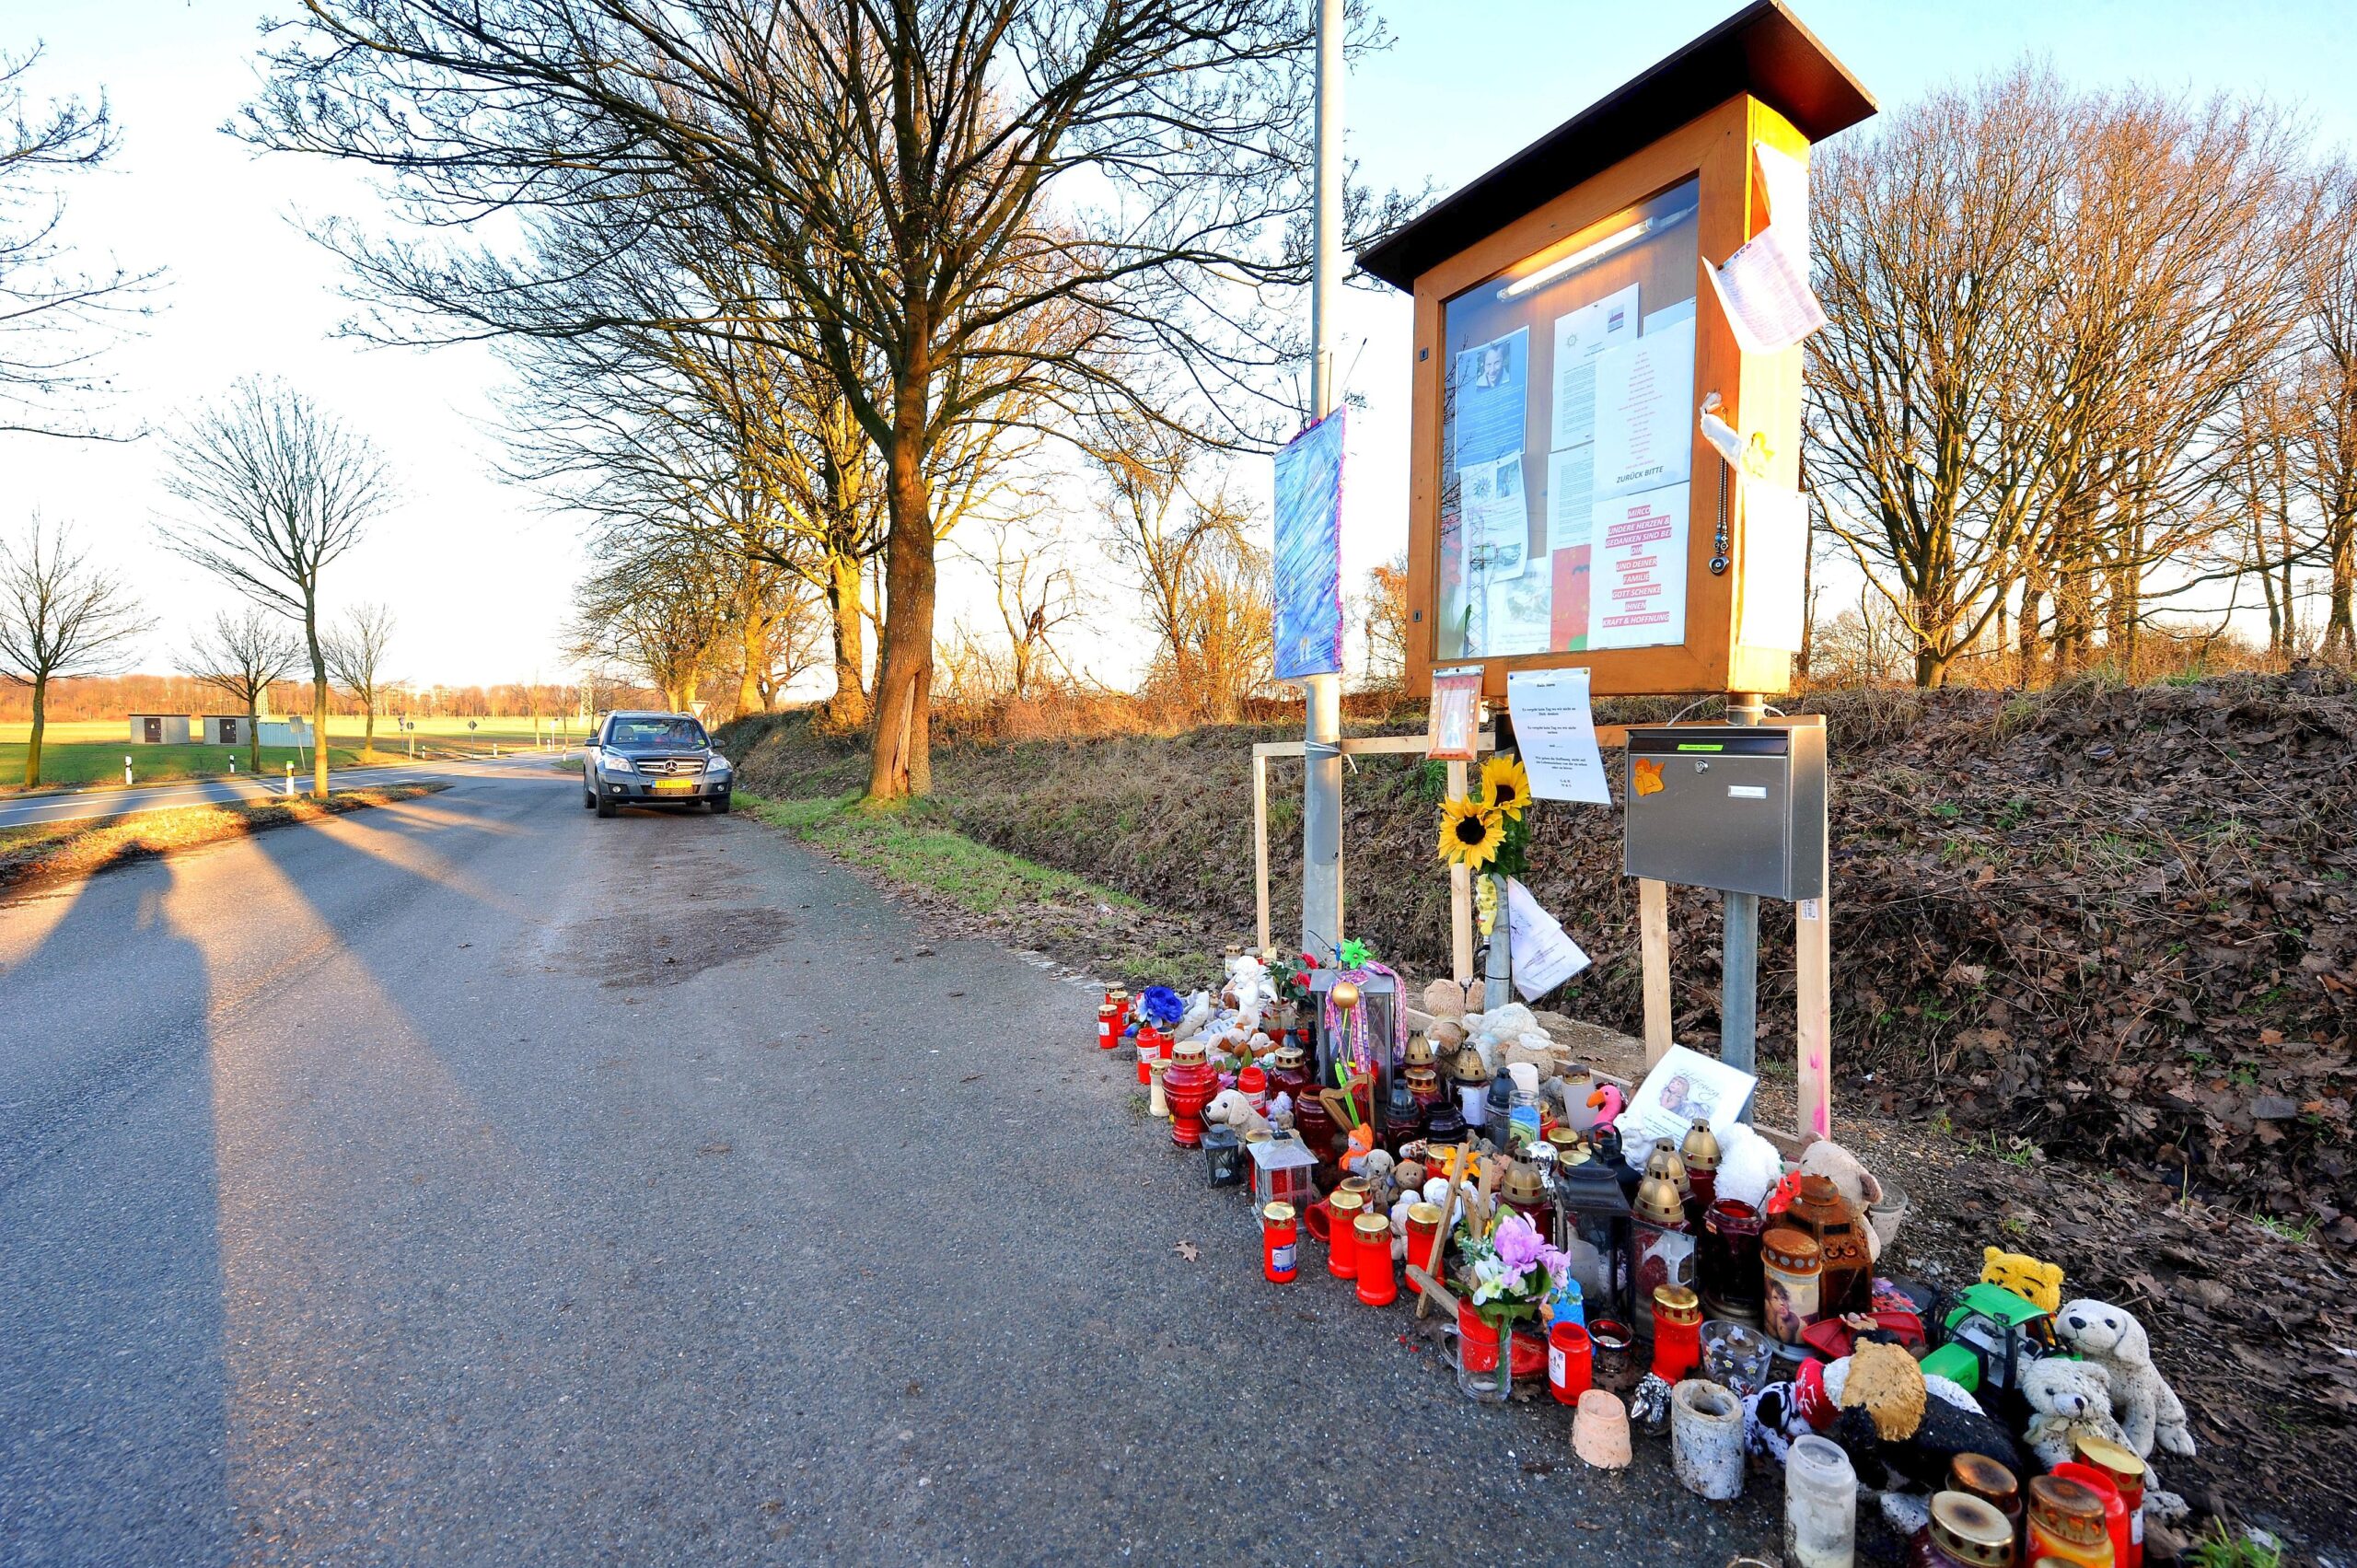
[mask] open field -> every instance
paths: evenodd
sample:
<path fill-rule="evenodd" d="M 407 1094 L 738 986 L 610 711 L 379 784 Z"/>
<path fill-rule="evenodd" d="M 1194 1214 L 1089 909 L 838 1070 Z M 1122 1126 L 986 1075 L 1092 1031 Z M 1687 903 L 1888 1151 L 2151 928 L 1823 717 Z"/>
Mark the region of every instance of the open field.
<path fill-rule="evenodd" d="M 249 749 L 200 744 L 154 746 L 130 743 L 123 719 L 52 722 L 45 728 L 41 787 L 122 784 L 123 757 L 132 757 L 134 782 L 142 784 L 215 777 L 249 770 Z M 495 745 L 505 752 L 531 748 L 534 743 L 528 718 L 484 718 L 470 732 L 465 717 L 419 718 L 414 735 L 419 756 L 488 755 Z M 374 753 L 362 749 L 363 720 L 356 715 L 332 717 L 328 727 L 330 765 L 336 768 L 400 761 L 409 755 L 408 738 L 396 730 L 390 719 L 379 719 Z M 29 725 L 22 722 L 0 723 L 0 794 L 21 790 Z M 262 772 L 273 777 L 284 773 L 287 761 L 295 761 L 298 773 L 308 771 L 309 755 L 281 745 L 262 748 Z"/>

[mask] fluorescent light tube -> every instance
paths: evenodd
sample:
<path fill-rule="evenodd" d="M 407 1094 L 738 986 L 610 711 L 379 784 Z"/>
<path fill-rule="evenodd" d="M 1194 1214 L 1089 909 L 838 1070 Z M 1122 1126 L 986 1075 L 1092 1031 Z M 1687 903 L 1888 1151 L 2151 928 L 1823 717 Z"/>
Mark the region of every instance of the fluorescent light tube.
<path fill-rule="evenodd" d="M 1696 215 L 1699 205 L 1689 205 L 1670 212 L 1655 215 L 1597 240 L 1500 288 L 1494 297 L 1501 302 L 1519 298 L 1569 274 L 1595 263 L 1637 241 L 1664 231 Z"/>

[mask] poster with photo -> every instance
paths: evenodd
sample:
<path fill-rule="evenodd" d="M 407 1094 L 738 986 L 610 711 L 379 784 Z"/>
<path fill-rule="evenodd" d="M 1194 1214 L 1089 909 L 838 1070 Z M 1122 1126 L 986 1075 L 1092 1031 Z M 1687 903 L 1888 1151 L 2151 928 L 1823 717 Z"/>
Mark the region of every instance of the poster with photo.
<path fill-rule="evenodd" d="M 1461 473 L 1524 452 L 1527 409 L 1529 330 L 1524 327 L 1459 353 L 1455 368 L 1454 421 L 1455 436 L 1454 462 Z"/>
<path fill-rule="evenodd" d="M 1547 652 L 1550 641 L 1551 580 L 1545 553 L 1528 562 L 1529 569 L 1511 580 L 1493 582 L 1488 589 L 1489 611 L 1484 654 L 1495 657 Z"/>

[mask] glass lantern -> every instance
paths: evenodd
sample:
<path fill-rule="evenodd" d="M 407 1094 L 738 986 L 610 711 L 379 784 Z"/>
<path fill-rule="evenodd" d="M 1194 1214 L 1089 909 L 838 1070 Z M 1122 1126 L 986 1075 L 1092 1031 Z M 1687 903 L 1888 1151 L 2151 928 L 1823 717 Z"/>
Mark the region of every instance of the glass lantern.
<path fill-rule="evenodd" d="M 1397 981 L 1387 974 L 1323 968 L 1311 973 L 1311 1018 L 1315 1026 L 1315 1064 L 1320 1086 L 1334 1084 L 1333 1065 L 1337 1060 L 1350 1060 L 1352 1070 L 1372 1069 L 1376 1074 L 1376 1103 L 1387 1098 L 1391 1074 L 1399 1064 L 1400 999 Z M 1336 984 L 1345 981 L 1355 986 L 1356 999 L 1346 1021 L 1338 1006 L 1330 1022 L 1327 1004 Z M 1351 1041 L 1360 1037 L 1359 1024 L 1363 1023 L 1367 1060 L 1356 1058 Z"/>
<path fill-rule="evenodd" d="M 1234 1131 L 1223 1125 L 1210 1125 L 1203 1130 L 1202 1144 L 1205 1154 L 1210 1182 L 1214 1186 L 1238 1186 L 1244 1180 L 1244 1157 L 1241 1141 Z"/>
<path fill-rule="evenodd" d="M 1629 1322 L 1633 1309 L 1631 1275 L 1632 1220 L 1631 1206 L 1612 1171 L 1591 1157 L 1582 1155 L 1555 1162 L 1554 1244 L 1570 1256 L 1573 1276 L 1579 1282 L 1588 1318 Z"/>
<path fill-rule="evenodd" d="M 1273 1202 L 1290 1204 L 1296 1214 L 1306 1214 L 1318 1201 L 1313 1178 L 1318 1157 L 1298 1139 L 1271 1140 L 1251 1143 L 1247 1149 L 1252 1186 L 1252 1208 L 1257 1214 Z"/>

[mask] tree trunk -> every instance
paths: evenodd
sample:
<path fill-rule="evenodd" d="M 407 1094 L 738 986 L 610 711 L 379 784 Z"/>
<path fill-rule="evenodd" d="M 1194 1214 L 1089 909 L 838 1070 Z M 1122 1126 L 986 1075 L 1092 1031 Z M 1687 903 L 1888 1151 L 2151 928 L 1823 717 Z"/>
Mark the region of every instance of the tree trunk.
<path fill-rule="evenodd" d="M 896 399 L 895 429 L 887 478 L 890 520 L 886 565 L 886 612 L 877 687 L 868 798 L 893 800 L 929 794 L 929 693 L 932 670 L 935 580 L 929 488 L 922 459 L 926 377 L 906 371 Z"/>
<path fill-rule="evenodd" d="M 328 722 L 330 696 L 326 665 L 318 630 L 315 592 L 307 592 L 305 607 L 305 630 L 314 679 L 312 751 L 313 794 L 323 801 L 329 795 Z"/>
<path fill-rule="evenodd" d="M 2335 527 L 2329 565 L 2329 612 L 2322 646 L 2327 654 L 2338 653 L 2346 657 L 2357 651 L 2357 619 L 2352 618 L 2352 601 L 2357 599 L 2357 518 L 2343 519 Z"/>
<path fill-rule="evenodd" d="M 832 621 L 836 691 L 829 704 L 829 713 L 838 724 L 848 726 L 865 723 L 869 708 L 864 671 L 863 584 L 862 563 L 849 552 L 830 552 L 827 598 Z"/>
<path fill-rule="evenodd" d="M 767 648 L 767 621 L 759 610 L 757 598 L 749 587 L 748 597 L 750 600 L 742 618 L 741 645 L 742 667 L 737 702 L 737 715 L 740 717 L 761 710 L 765 704 L 762 696 L 761 672 Z"/>
<path fill-rule="evenodd" d="M 262 690 L 258 687 L 250 688 L 247 711 L 250 772 L 258 777 L 261 773 L 261 748 L 259 735 L 259 722 L 262 706 Z"/>
<path fill-rule="evenodd" d="M 44 733 L 47 674 L 37 670 L 31 687 L 30 726 L 25 763 L 24 783 L 28 787 L 40 784 Z"/>
<path fill-rule="evenodd" d="M 374 753 L 374 721 L 376 717 L 373 691 L 363 694 L 364 707 L 364 753 Z"/>

